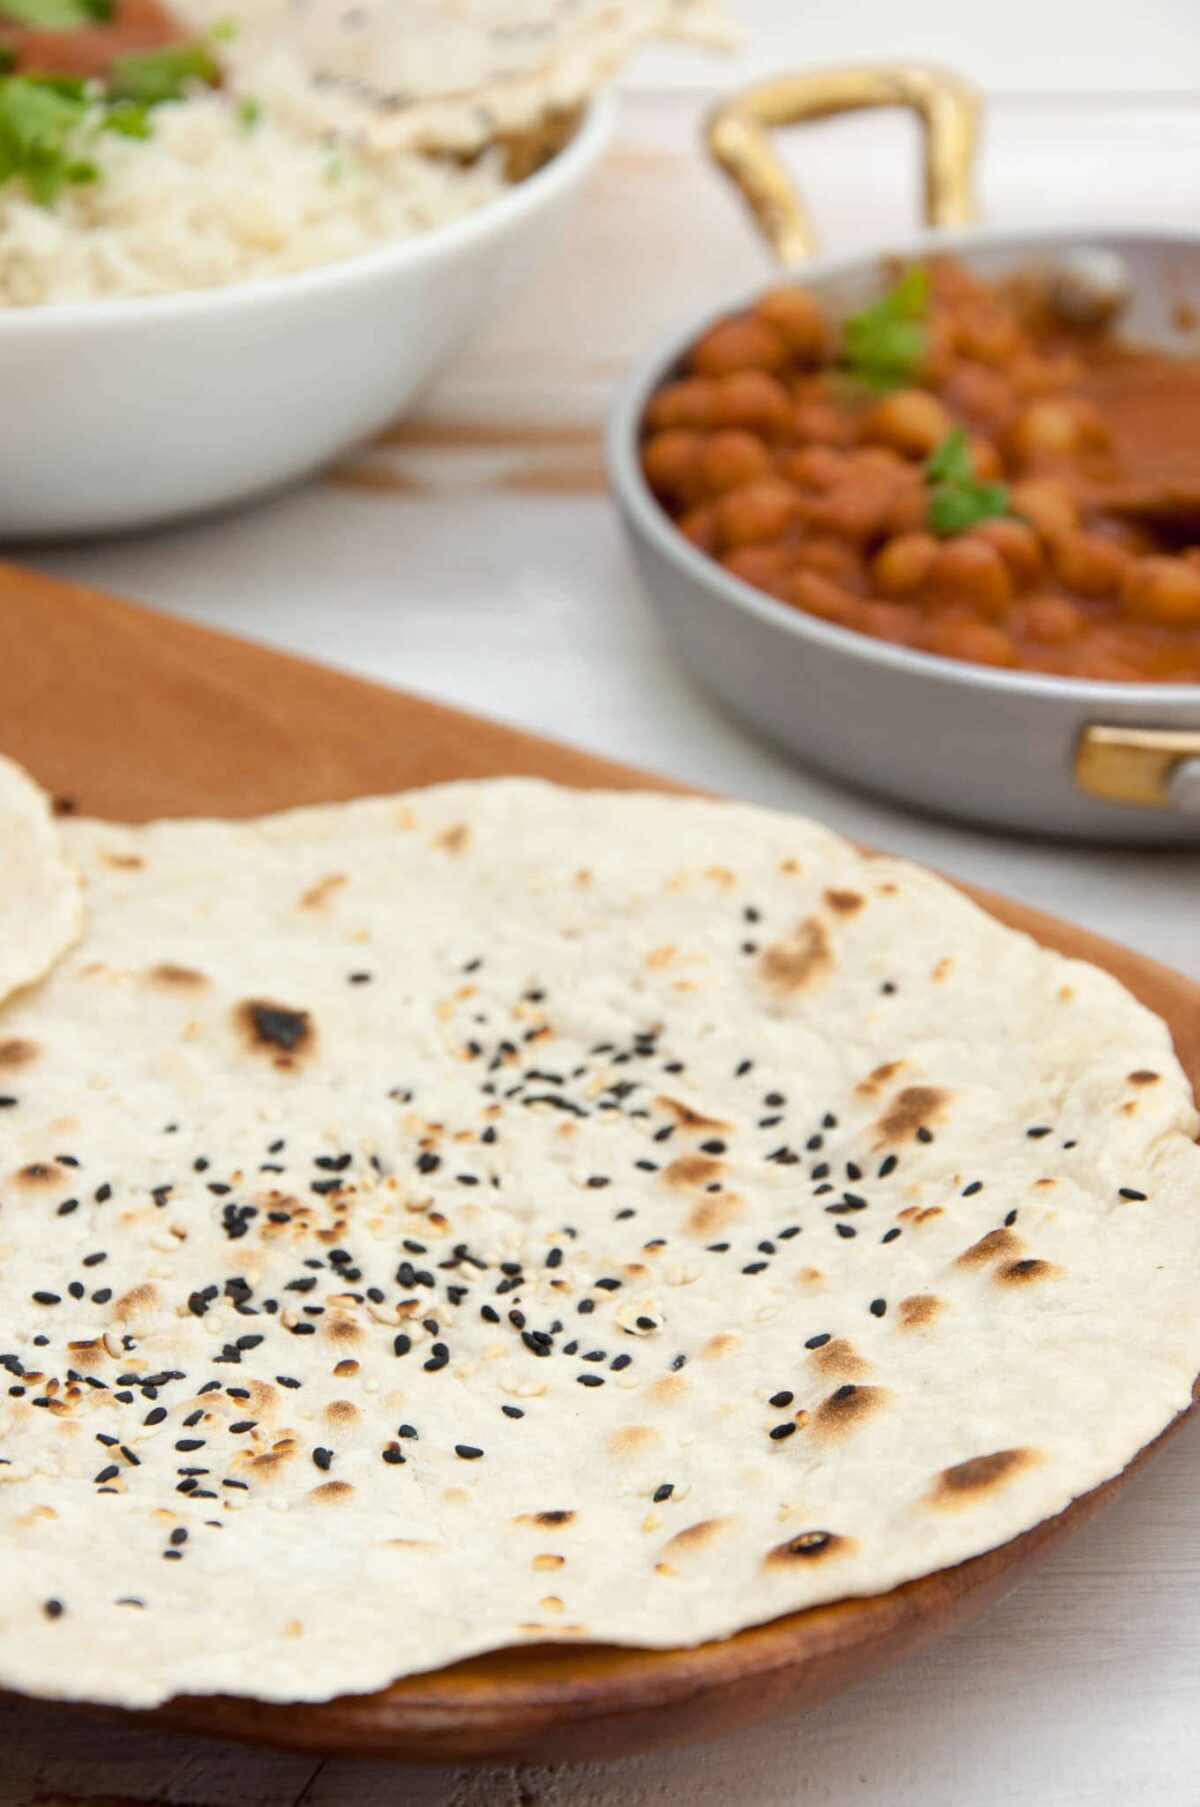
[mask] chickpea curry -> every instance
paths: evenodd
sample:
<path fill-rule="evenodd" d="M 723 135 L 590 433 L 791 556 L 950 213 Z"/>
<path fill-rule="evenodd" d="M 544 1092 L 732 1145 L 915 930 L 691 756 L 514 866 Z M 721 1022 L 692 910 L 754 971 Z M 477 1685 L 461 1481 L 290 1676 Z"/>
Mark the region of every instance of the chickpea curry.
<path fill-rule="evenodd" d="M 1149 493 L 1138 479 L 1149 457 L 1161 486 L 1164 448 L 1200 439 L 1200 362 L 1124 345 L 1099 324 L 1086 330 L 1047 305 L 1046 291 L 987 285 L 951 259 L 909 268 L 882 298 L 838 326 L 802 287 L 771 289 L 745 313 L 718 321 L 689 349 L 680 371 L 647 404 L 642 464 L 650 488 L 687 538 L 733 574 L 785 604 L 841 626 L 928 653 L 976 663 L 1097 680 L 1200 683 L 1200 494 Z"/>

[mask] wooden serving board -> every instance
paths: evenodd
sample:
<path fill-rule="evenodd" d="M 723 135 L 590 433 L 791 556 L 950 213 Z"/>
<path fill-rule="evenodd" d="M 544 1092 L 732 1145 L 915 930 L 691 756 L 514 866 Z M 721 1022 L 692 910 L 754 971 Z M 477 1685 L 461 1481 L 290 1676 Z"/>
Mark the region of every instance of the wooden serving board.
<path fill-rule="evenodd" d="M 0 564 L 0 750 L 22 762 L 60 801 L 60 808 L 129 821 L 179 814 L 243 815 L 460 778 L 526 773 L 577 786 L 682 788 L 587 754 L 69 585 Z M 606 1647 L 546 1646 L 493 1654 L 399 1682 L 381 1693 L 293 1707 L 224 1698 L 179 1700 L 128 1720 L 313 1752 L 454 1762 L 501 1758 L 554 1762 L 661 1748 L 754 1723 L 831 1694 L 959 1624 L 1021 1578 L 1035 1559 L 1100 1508 L 1164 1439 L 1160 1437 L 1121 1476 L 1077 1500 L 1065 1512 L 983 1556 L 881 1595 L 812 1609 L 695 1649 L 653 1652 Z M 972 892 L 994 915 L 1052 947 L 1107 968 L 1168 1022 L 1183 1064 L 1200 1090 L 1200 986 L 1132 952 L 1018 904 Z"/>

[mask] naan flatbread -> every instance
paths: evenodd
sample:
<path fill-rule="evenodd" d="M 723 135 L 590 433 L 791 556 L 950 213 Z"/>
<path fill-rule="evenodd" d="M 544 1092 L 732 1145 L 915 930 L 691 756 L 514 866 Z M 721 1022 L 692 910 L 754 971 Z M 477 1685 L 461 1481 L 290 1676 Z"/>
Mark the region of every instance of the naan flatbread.
<path fill-rule="evenodd" d="M 712 801 L 588 793 L 507 781 L 454 786 L 250 823 L 62 824 L 63 845 L 87 883 L 88 931 L 40 984 L 0 1012 L 0 1033 L 28 1050 L 0 1124 L 0 1562 L 0 1684 L 38 1694 L 142 1706 L 182 1691 L 315 1701 L 503 1645 L 551 1639 L 685 1646 L 817 1602 L 888 1588 L 1012 1538 L 1116 1473 L 1188 1403 L 1200 1359 L 1200 1158 L 1194 1102 L 1163 1025 L 1109 977 L 1005 929 L 935 877 L 788 816 Z"/>
<path fill-rule="evenodd" d="M 241 85 L 257 86 L 269 96 L 273 111 L 342 131 L 354 126 L 376 149 L 465 154 L 577 107 L 610 78 L 638 43 L 657 36 L 692 37 L 711 44 L 730 42 L 728 25 L 716 0 L 366 0 L 351 6 L 343 0 L 258 0 L 242 9 L 224 0 L 175 0 L 178 13 L 199 29 L 210 29 L 233 17 L 237 33 L 221 44 L 221 53 Z"/>
<path fill-rule="evenodd" d="M 0 756 L 0 999 L 40 978 L 79 934 L 81 911 L 78 879 L 62 855 L 47 798 L 17 766 Z M 0 1046 L 0 1094 L 4 1091 L 7 1064 Z"/>

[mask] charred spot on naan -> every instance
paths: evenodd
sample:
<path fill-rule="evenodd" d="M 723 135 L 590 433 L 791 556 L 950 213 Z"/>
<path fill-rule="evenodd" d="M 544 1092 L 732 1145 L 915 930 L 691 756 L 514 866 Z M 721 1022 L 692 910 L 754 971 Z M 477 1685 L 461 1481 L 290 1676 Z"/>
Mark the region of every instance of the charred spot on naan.
<path fill-rule="evenodd" d="M 906 1064 L 902 1058 L 882 1063 L 855 1086 L 856 1093 L 863 1098 L 872 1099 L 878 1096 L 889 1083 L 896 1077 Z"/>
<path fill-rule="evenodd" d="M 236 1005 L 234 1015 L 236 1024 L 250 1050 L 268 1056 L 280 1070 L 293 1070 L 312 1053 L 317 1035 L 310 1011 L 262 999 L 250 999 Z"/>
<path fill-rule="evenodd" d="M 935 1295 L 928 1293 L 909 1295 L 899 1302 L 896 1315 L 901 1329 L 921 1329 L 930 1326 L 946 1309 L 946 1302 Z"/>
<path fill-rule="evenodd" d="M 338 872 L 332 872 L 324 875 L 309 885 L 301 892 L 296 907 L 300 910 L 310 912 L 319 912 L 324 910 L 336 892 L 349 882 L 348 875 Z"/>
<path fill-rule="evenodd" d="M 834 914 L 844 917 L 850 917 L 861 911 L 866 905 L 867 900 L 861 893 L 847 889 L 826 889 L 823 894 L 825 904 Z"/>
<path fill-rule="evenodd" d="M 815 988 L 829 976 L 835 966 L 828 930 L 818 918 L 808 917 L 801 921 L 791 935 L 766 947 L 756 964 L 759 978 L 767 990 L 777 999 L 786 999 Z"/>
<path fill-rule="evenodd" d="M 1025 1257 L 1007 1262 L 996 1271 L 994 1277 L 995 1283 L 1008 1286 L 1025 1286 L 1061 1277 L 1062 1270 L 1052 1262 L 1036 1257 Z"/>
<path fill-rule="evenodd" d="M 877 1151 L 911 1140 L 925 1141 L 932 1139 L 934 1125 L 942 1119 L 952 1095 L 942 1088 L 924 1085 L 904 1087 L 896 1096 L 873 1128 L 874 1144 Z"/>
<path fill-rule="evenodd" d="M 663 1548 L 663 1554 L 675 1558 L 694 1555 L 710 1550 L 726 1536 L 735 1530 L 739 1522 L 735 1515 L 724 1515 L 699 1521 L 680 1530 L 671 1537 Z"/>
<path fill-rule="evenodd" d="M 838 1533 L 821 1529 L 814 1529 L 799 1533 L 769 1550 L 763 1560 L 764 1567 L 774 1570 L 795 1568 L 798 1564 L 815 1564 L 851 1554 L 856 1546 L 855 1540 Z"/>
<path fill-rule="evenodd" d="M 549 1527 L 564 1528 L 575 1522 L 577 1515 L 573 1509 L 554 1508 L 519 1514 L 512 1522 L 516 1525 L 524 1527 Z"/>
<path fill-rule="evenodd" d="M 35 1189 L 49 1188 L 67 1181 L 67 1171 L 52 1160 L 36 1160 L 26 1164 L 12 1175 L 9 1182 L 17 1184 L 24 1188 Z"/>
<path fill-rule="evenodd" d="M 1128 1083 L 1141 1087 L 1147 1087 L 1161 1082 L 1161 1075 L 1153 1070 L 1145 1069 L 1138 1069 L 1128 1074 Z"/>
<path fill-rule="evenodd" d="M 1039 1451 L 1028 1448 L 1008 1448 L 967 1459 L 943 1470 L 936 1476 L 927 1498 L 929 1503 L 941 1509 L 957 1509 L 989 1498 L 997 1491 L 1041 1459 Z"/>
<path fill-rule="evenodd" d="M 183 991 L 193 991 L 206 988 L 211 982 L 205 974 L 193 968 L 171 961 L 163 961 L 151 968 L 146 975 L 150 982 L 164 989 Z"/>
<path fill-rule="evenodd" d="M 12 1071 L 31 1065 L 43 1051 L 36 1041 L 21 1037 L 9 1037 L 0 1040 L 0 1071 Z"/>
<path fill-rule="evenodd" d="M 718 1179 L 724 1167 L 718 1158 L 698 1153 L 678 1157 L 662 1170 L 660 1177 L 664 1184 L 683 1189 L 703 1187 Z"/>
<path fill-rule="evenodd" d="M 684 1227 L 688 1235 L 698 1240 L 709 1239 L 745 1216 L 745 1204 L 740 1195 L 722 1190 L 700 1200 L 688 1215 Z"/>
<path fill-rule="evenodd" d="M 459 855 L 465 852 L 470 842 L 470 828 L 462 822 L 449 826 L 435 837 L 432 845 L 437 849 L 451 855 Z"/>
<path fill-rule="evenodd" d="M 656 1106 L 673 1116 L 680 1129 L 695 1130 L 727 1131 L 732 1126 L 727 1122 L 704 1114 L 686 1103 L 668 1095 L 658 1095 L 654 1101 Z"/>
<path fill-rule="evenodd" d="M 811 1418 L 811 1434 L 823 1440 L 833 1440 L 858 1429 L 886 1405 L 889 1395 L 885 1388 L 847 1383 L 839 1387 L 820 1404 Z"/>
<path fill-rule="evenodd" d="M 996 1260 L 1017 1258 L 1025 1246 L 1021 1238 L 1008 1227 L 1000 1227 L 986 1233 L 957 1257 L 955 1266 L 982 1266 Z"/>
<path fill-rule="evenodd" d="M 870 1364 L 860 1356 L 849 1339 L 845 1337 L 837 1337 L 808 1353 L 808 1361 L 824 1379 L 844 1381 L 860 1379 L 870 1371 Z"/>

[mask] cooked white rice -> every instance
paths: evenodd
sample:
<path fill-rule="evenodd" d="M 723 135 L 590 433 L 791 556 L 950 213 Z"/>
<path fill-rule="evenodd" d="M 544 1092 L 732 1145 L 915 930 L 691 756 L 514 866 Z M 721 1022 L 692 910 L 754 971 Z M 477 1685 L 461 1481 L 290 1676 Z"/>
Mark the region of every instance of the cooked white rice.
<path fill-rule="evenodd" d="M 454 219 L 495 196 L 505 186 L 501 158 L 492 153 L 469 165 L 407 153 L 369 156 L 348 141 L 304 134 L 255 95 L 262 112 L 253 124 L 244 122 L 235 93 L 204 93 L 154 110 L 152 139 L 135 140 L 104 133 L 88 153 L 99 168 L 99 181 L 63 190 L 51 208 L 33 202 L 18 182 L 0 188 L 0 305 L 21 307 L 217 287 L 337 260 Z"/>

